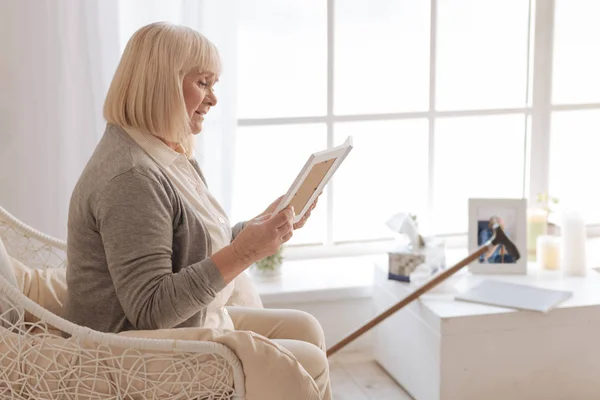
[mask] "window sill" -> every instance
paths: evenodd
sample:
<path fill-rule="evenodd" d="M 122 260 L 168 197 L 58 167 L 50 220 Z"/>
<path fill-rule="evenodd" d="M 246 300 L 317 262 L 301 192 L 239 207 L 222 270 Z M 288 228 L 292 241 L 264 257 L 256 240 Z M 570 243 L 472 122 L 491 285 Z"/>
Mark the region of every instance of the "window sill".
<path fill-rule="evenodd" d="M 265 305 L 300 303 L 317 303 L 359 299 L 372 297 L 374 285 L 375 264 L 387 265 L 387 253 L 381 253 L 368 255 L 300 260 L 288 260 L 283 263 L 281 276 L 269 280 L 265 280 L 252 276 L 254 283 L 262 300 Z M 593 235 L 587 243 L 587 252 L 589 267 L 600 267 L 600 238 Z M 451 265 L 468 255 L 466 247 L 448 248 L 446 255 L 447 260 Z"/>
<path fill-rule="evenodd" d="M 277 278 L 263 279 L 253 276 L 253 281 L 264 304 L 315 303 L 357 299 L 372 297 L 375 262 L 387 259 L 385 255 L 379 254 L 378 255 L 332 258 L 325 258 L 306 260 L 292 260 L 284 262 L 281 275 Z"/>
<path fill-rule="evenodd" d="M 328 258 L 334 258 L 338 259 L 345 258 L 351 259 L 354 257 L 376 257 L 401 247 L 401 244 L 408 244 L 406 240 L 395 241 L 391 240 L 382 240 L 381 242 L 365 243 L 338 244 L 334 246 L 325 247 L 323 246 L 291 246 L 286 248 L 284 255 L 287 260 L 294 261 L 313 259 L 328 263 Z M 446 249 L 452 252 L 466 251 L 468 244 L 468 234 L 464 233 L 438 235 L 436 236 L 444 240 Z M 586 228 L 587 239 L 593 239 L 600 238 L 600 223 L 598 224 L 588 224 Z M 556 234 L 560 234 L 559 229 Z"/>

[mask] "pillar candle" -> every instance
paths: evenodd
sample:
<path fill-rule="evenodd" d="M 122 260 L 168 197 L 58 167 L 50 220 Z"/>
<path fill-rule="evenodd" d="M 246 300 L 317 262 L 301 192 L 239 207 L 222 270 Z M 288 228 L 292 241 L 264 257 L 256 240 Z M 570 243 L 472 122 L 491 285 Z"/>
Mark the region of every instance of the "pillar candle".
<path fill-rule="evenodd" d="M 563 215 L 561 227 L 561 246 L 560 250 L 561 256 L 561 264 L 566 274 L 581 276 L 586 275 L 587 271 L 586 258 L 586 230 L 584 220 L 580 214 L 576 211 L 566 211 Z"/>
<path fill-rule="evenodd" d="M 555 236 L 545 235 L 541 235 L 537 237 L 537 262 L 539 267 L 548 270 L 558 270 L 560 267 L 560 238 Z"/>

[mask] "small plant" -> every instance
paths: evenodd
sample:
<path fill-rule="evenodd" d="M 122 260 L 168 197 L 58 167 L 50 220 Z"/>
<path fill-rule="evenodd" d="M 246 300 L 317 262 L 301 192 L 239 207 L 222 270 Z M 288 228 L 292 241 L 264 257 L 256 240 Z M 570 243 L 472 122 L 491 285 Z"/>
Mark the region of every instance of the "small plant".
<path fill-rule="evenodd" d="M 266 257 L 259 261 L 255 263 L 256 269 L 263 271 L 273 271 L 280 267 L 283 261 L 283 245 L 276 253 L 270 256 Z"/>
<path fill-rule="evenodd" d="M 536 202 L 541 209 L 545 210 L 549 215 L 558 206 L 560 202 L 559 198 L 551 196 L 550 197 L 548 193 L 544 192 L 545 193 L 538 193 L 536 198 Z"/>

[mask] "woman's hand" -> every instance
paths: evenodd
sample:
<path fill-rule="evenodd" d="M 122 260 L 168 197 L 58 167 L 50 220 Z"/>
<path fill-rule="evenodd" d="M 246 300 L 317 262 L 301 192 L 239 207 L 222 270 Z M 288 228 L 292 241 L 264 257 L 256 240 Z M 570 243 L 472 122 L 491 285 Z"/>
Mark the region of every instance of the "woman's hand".
<path fill-rule="evenodd" d="M 257 217 L 247 222 L 244 228 L 230 244 L 236 256 L 249 265 L 266 257 L 276 253 L 283 243 L 287 242 L 293 236 L 293 221 L 294 215 L 293 208 L 290 206 L 277 214 L 267 213 L 266 211 Z"/>
<path fill-rule="evenodd" d="M 306 223 L 311 214 L 312 210 L 316 207 L 319 198 L 322 193 L 321 191 L 313 203 L 304 215 L 302 219 L 293 225 L 294 230 L 302 228 Z M 258 215 L 255 219 L 263 217 L 263 216 L 272 214 L 277 207 L 284 196 L 280 196 L 280 197 L 270 204 L 264 212 Z"/>

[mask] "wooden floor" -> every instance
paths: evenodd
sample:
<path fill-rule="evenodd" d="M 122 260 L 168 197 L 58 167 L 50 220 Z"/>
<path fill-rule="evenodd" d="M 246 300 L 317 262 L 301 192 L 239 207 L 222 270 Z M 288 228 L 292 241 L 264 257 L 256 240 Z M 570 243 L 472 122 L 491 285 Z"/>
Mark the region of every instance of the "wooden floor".
<path fill-rule="evenodd" d="M 345 353 L 341 352 L 331 357 L 330 362 L 330 377 L 332 385 L 333 396 L 335 400 L 413 400 L 372 358 L 369 354 L 363 353 Z"/>

